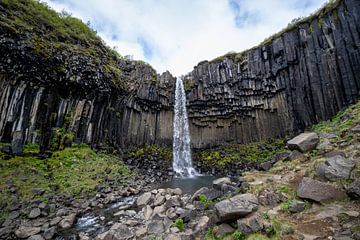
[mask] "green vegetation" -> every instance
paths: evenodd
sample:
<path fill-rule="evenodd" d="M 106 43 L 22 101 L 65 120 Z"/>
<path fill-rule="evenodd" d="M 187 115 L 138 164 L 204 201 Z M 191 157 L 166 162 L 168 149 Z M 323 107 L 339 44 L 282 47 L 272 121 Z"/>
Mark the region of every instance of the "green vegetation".
<path fill-rule="evenodd" d="M 54 152 L 51 158 L 44 159 L 40 159 L 34 154 L 38 152 L 38 145 L 32 144 L 24 146 L 24 154 L 21 156 L 14 156 L 7 160 L 0 163 L 0 177 L 2 180 L 0 183 L 0 205 L 6 209 L 12 204 L 12 195 L 11 191 L 16 191 L 17 196 L 21 199 L 28 199 L 38 198 L 46 202 L 46 193 L 50 193 L 63 194 L 76 197 L 83 195 L 91 194 L 95 190 L 95 186 L 99 184 L 105 185 L 109 181 L 113 181 L 119 185 L 123 184 L 131 174 L 129 170 L 118 158 L 114 156 L 96 152 L 86 145 L 75 146 Z M 33 189 L 40 189 L 44 191 L 45 195 L 39 196 L 32 192 Z"/>
<path fill-rule="evenodd" d="M 345 110 L 343 111 L 338 112 L 332 119 L 325 121 L 323 121 L 313 126 L 312 129 L 318 133 L 335 133 L 338 139 L 339 140 L 343 139 L 348 140 L 352 140 L 353 137 L 351 133 L 348 133 L 348 130 L 352 128 L 354 126 L 360 123 L 360 101 L 358 101 L 358 102 L 352 105 Z"/>
<path fill-rule="evenodd" d="M 150 158 L 152 157 L 157 158 L 163 160 L 171 161 L 172 157 L 172 152 L 171 148 L 167 147 L 162 147 L 155 145 L 145 145 L 145 146 L 133 149 L 127 153 L 127 157 L 132 158 L 140 159 L 143 158 Z"/>
<path fill-rule="evenodd" d="M 204 165 L 210 167 L 223 168 L 229 165 L 236 166 L 245 163 L 249 163 L 253 162 L 260 163 L 268 161 L 277 153 L 284 152 L 285 150 L 285 142 L 282 140 L 278 140 L 276 141 L 263 143 L 263 142 L 244 144 L 226 147 L 224 148 L 210 149 L 201 151 L 196 158 L 200 162 Z"/>
<path fill-rule="evenodd" d="M 203 203 L 206 209 L 207 208 L 208 208 L 210 204 L 214 203 L 213 202 L 212 199 L 207 199 L 207 198 L 206 196 L 201 194 L 200 196 L 199 194 L 199 201 Z"/>
<path fill-rule="evenodd" d="M 183 221 L 183 219 L 179 218 L 180 219 L 176 219 L 174 223 L 173 222 L 172 226 L 178 228 L 180 232 L 183 232 L 185 229 L 185 225 Z"/>
<path fill-rule="evenodd" d="M 117 87 L 124 89 L 128 87 L 119 65 L 120 61 L 130 61 L 120 55 L 113 49 L 107 47 L 103 41 L 94 30 L 89 27 L 90 23 L 85 24 L 80 20 L 63 11 L 62 13 L 57 13 L 44 3 L 34 0 L 1 0 L 0 7 L 5 9 L 0 16 L 0 29 L 21 39 L 23 43 L 29 46 L 33 53 L 47 60 L 56 57 L 59 53 L 63 54 L 67 52 L 88 58 L 88 62 L 99 68 L 99 72 L 105 74 L 107 78 L 112 80 Z M 59 75 L 64 75 L 67 67 L 64 62 L 55 61 L 51 63 L 50 71 Z M 149 67 L 149 65 L 139 61 L 132 61 L 137 65 Z"/>

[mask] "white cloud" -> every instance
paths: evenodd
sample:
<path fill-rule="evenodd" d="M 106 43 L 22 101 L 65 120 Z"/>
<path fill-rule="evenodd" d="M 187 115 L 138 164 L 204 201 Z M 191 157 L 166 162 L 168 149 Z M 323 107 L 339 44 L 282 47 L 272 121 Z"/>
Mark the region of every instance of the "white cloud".
<path fill-rule="evenodd" d="M 159 73 L 168 70 L 176 75 L 185 74 L 190 71 L 200 61 L 217 57 L 231 51 L 241 51 L 256 45 L 266 38 L 285 27 L 292 19 L 310 14 L 323 4 L 326 0 L 274 0 L 270 1 L 264 0 L 138 0 L 134 1 L 130 0 L 44 0 L 55 10 L 60 11 L 64 9 L 85 22 L 90 21 L 93 27 L 109 46 L 116 46 L 121 55 L 133 55 L 134 59 L 140 59 L 150 63 Z"/>

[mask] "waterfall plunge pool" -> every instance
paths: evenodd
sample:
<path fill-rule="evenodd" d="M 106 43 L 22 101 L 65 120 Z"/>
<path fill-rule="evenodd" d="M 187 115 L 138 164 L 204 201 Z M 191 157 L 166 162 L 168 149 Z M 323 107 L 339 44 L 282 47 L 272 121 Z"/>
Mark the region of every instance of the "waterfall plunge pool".
<path fill-rule="evenodd" d="M 179 178 L 175 177 L 171 180 L 167 182 L 161 183 L 163 184 L 159 187 L 162 188 L 178 188 L 182 189 L 183 193 L 192 194 L 202 187 L 211 187 L 212 185 L 213 180 L 217 179 L 219 177 L 211 176 L 206 176 L 198 175 L 200 176 L 187 177 L 183 177 Z"/>

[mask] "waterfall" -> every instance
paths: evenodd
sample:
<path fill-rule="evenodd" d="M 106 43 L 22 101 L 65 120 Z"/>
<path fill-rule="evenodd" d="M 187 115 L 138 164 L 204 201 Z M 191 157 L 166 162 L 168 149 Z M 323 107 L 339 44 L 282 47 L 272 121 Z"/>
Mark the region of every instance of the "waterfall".
<path fill-rule="evenodd" d="M 188 119 L 187 115 L 186 106 L 186 97 L 183 82 L 179 77 L 176 81 L 175 100 L 175 107 L 174 111 L 175 113 L 174 117 L 173 150 L 173 169 L 177 176 L 184 177 L 191 177 L 197 174 L 195 170 L 192 166 L 192 162 L 190 146 L 190 139 Z"/>

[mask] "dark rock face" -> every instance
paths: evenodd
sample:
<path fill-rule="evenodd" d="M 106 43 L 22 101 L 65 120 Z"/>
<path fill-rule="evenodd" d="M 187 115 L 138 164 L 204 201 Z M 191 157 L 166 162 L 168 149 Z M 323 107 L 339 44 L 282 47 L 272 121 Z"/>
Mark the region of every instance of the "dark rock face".
<path fill-rule="evenodd" d="M 355 0 L 344 0 L 335 11 L 322 16 L 320 22 L 317 17 L 309 24 L 303 24 L 277 38 L 273 41 L 264 45 L 250 50 L 240 55 L 230 54 L 210 62 L 206 61 L 199 63 L 190 74 L 186 76 L 185 86 L 188 86 L 190 130 L 194 147 L 204 147 L 224 144 L 224 142 L 237 143 L 243 143 L 273 137 L 283 136 L 289 133 L 301 131 L 306 127 L 320 120 L 327 119 L 357 98 L 360 87 L 360 41 L 359 37 L 360 21 L 360 2 Z"/>
<path fill-rule="evenodd" d="M 341 109 L 354 101 L 358 95 L 360 87 L 360 15 L 360 2 L 355 0 L 344 0 L 337 9 L 321 17 L 321 21 L 316 18 L 309 24 L 305 23 L 265 44 L 237 56 L 231 54 L 211 62 L 205 61 L 200 63 L 185 78 L 189 109 L 190 129 L 193 147 L 200 148 L 229 143 L 242 143 L 282 136 L 303 130 L 307 126 L 320 120 L 329 118 Z M 34 53 L 34 46 L 26 42 L 26 36 L 17 36 L 0 27 L 0 137 L 0 141 L 13 142 L 16 153 L 21 153 L 21 145 L 33 142 L 40 136 L 41 150 L 44 152 L 50 148 L 51 140 L 55 128 L 60 128 L 73 133 L 75 142 L 84 142 L 96 147 L 104 147 L 127 148 L 131 146 L 145 144 L 171 144 L 175 78 L 168 72 L 158 76 L 151 67 L 122 59 L 118 64 L 123 82 L 130 83 L 124 88 L 115 86 L 110 76 L 104 71 L 99 70 L 101 64 L 86 56 L 63 50 L 58 50 L 51 56 L 44 57 Z M 66 138 L 63 145 L 72 144 Z"/>

